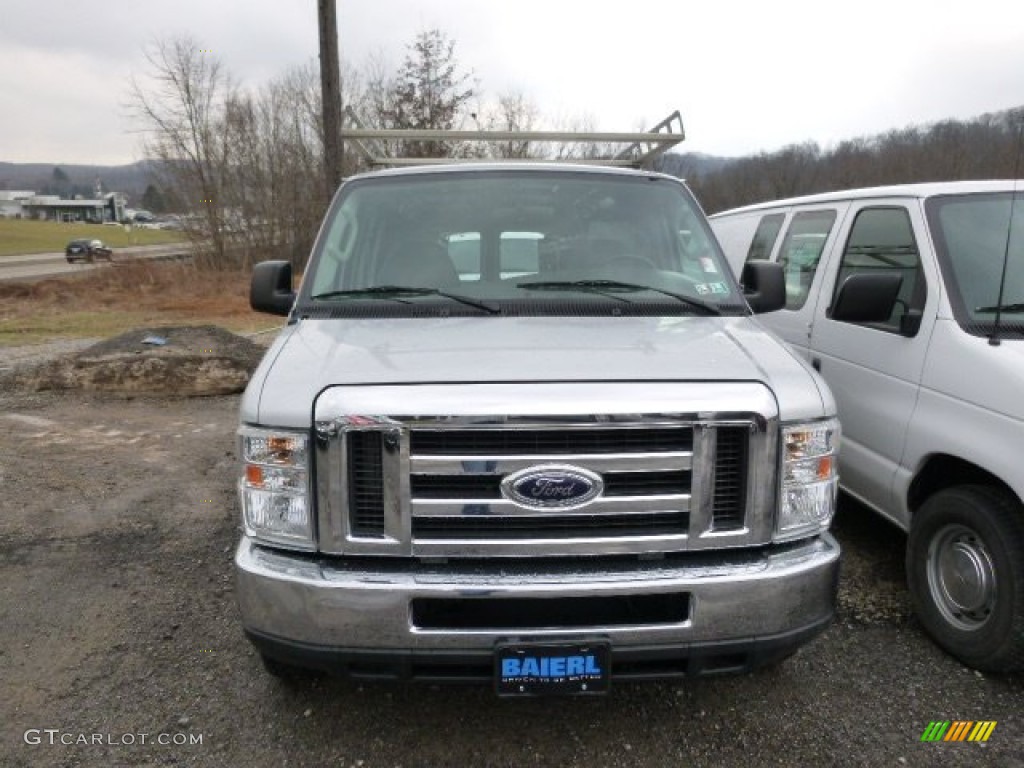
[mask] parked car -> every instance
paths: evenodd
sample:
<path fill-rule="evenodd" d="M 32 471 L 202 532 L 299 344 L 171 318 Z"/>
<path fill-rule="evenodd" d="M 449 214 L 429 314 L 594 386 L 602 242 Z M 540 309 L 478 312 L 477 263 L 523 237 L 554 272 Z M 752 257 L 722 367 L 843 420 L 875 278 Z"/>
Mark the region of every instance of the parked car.
<path fill-rule="evenodd" d="M 244 629 L 273 674 L 286 674 L 290 664 L 357 676 L 490 682 L 499 693 L 601 692 L 611 679 L 646 679 L 737 672 L 780 661 L 826 628 L 834 613 L 840 548 L 828 531 L 836 495 L 834 454 L 840 441 L 834 403 L 822 379 L 752 316 L 785 303 L 782 269 L 773 264 L 752 264 L 742 295 L 698 206 L 682 181 L 655 173 L 572 166 L 466 165 L 382 171 L 348 179 L 337 192 L 296 293 L 289 261 L 262 262 L 254 270 L 250 297 L 254 308 L 290 318 L 248 386 L 241 408 L 239 485 L 244 533 L 236 553 L 237 592 Z"/>
<path fill-rule="evenodd" d="M 723 212 L 710 219 L 734 272 L 767 258 L 784 266 L 787 307 L 761 317 L 824 376 L 835 396 L 843 430 L 843 447 L 839 457 L 840 487 L 909 532 L 906 567 L 913 604 L 919 619 L 938 644 L 970 666 L 983 670 L 1024 669 L 1024 469 L 1020 457 L 1024 434 L 1024 232 L 1024 181 L 970 181 L 852 190 L 774 202 Z"/>
<path fill-rule="evenodd" d="M 112 261 L 112 250 L 97 239 L 76 239 L 68 243 L 65 250 L 65 255 L 68 263 L 83 261 L 92 263 L 99 259 Z"/>

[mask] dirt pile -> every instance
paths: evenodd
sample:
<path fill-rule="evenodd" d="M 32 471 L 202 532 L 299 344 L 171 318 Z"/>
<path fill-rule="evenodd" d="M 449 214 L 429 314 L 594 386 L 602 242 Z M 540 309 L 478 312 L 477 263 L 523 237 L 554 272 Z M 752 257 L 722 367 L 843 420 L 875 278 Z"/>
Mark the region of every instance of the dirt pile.
<path fill-rule="evenodd" d="M 264 347 L 217 326 L 181 326 L 137 329 L 103 341 L 77 352 L 39 365 L 16 368 L 4 377 L 3 388 L 27 391 L 60 390 L 69 389 L 129 394 L 149 394 L 183 396 L 225 395 L 242 391 L 265 351 Z"/>

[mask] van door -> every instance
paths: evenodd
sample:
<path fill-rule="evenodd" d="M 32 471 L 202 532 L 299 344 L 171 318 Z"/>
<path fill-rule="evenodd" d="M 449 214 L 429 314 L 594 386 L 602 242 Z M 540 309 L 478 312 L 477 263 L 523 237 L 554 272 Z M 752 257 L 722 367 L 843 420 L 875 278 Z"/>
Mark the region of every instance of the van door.
<path fill-rule="evenodd" d="M 921 249 L 930 247 L 919 200 L 863 200 L 852 204 L 840 231 L 838 257 L 830 259 L 823 275 L 824 296 L 817 304 L 810 343 L 812 363 L 827 381 L 836 400 L 843 431 L 840 465 L 841 485 L 848 491 L 903 526 L 907 521 L 898 519 L 902 505 L 892 503 L 892 485 L 903 451 L 908 425 L 915 407 L 926 351 L 934 322 L 939 282 L 932 259 L 921 259 Z M 895 309 L 887 321 L 869 324 L 833 321 L 828 313 L 840 285 L 850 274 L 899 271 L 903 279 Z M 900 330 L 904 314 L 922 312 L 920 328 Z"/>
<path fill-rule="evenodd" d="M 780 311 L 761 316 L 762 320 L 807 360 L 810 356 L 810 338 L 815 312 L 822 290 L 822 256 L 835 250 L 836 234 L 850 204 L 844 203 L 799 207 L 790 212 L 783 237 L 774 259 L 784 267 L 787 300 L 785 308 Z"/>

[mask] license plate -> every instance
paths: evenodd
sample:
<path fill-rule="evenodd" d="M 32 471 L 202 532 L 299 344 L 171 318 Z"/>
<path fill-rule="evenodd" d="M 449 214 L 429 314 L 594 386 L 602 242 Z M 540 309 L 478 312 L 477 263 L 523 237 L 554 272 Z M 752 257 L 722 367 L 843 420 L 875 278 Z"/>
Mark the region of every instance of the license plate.
<path fill-rule="evenodd" d="M 495 673 L 497 693 L 504 696 L 558 694 L 603 693 L 608 690 L 610 679 L 610 645 L 605 642 L 582 644 L 523 645 L 519 644 L 498 645 L 495 657 Z"/>

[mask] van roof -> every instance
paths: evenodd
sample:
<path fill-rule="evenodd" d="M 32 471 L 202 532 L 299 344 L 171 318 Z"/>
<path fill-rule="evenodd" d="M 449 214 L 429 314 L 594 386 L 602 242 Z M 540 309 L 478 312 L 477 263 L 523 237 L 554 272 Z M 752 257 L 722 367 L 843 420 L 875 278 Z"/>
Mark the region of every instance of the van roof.
<path fill-rule="evenodd" d="M 740 207 L 717 213 L 709 218 L 745 212 L 751 212 L 795 205 L 879 198 L 905 197 L 922 199 L 940 195 L 1024 190 L 1024 181 L 1002 180 L 973 180 L 962 181 L 931 182 L 850 189 L 782 199 Z"/>
<path fill-rule="evenodd" d="M 504 172 L 557 173 L 561 174 L 582 173 L 601 175 L 626 176 L 644 178 L 659 177 L 685 184 L 682 179 L 663 173 L 650 170 L 579 163 L 543 161 L 498 162 L 476 161 L 458 163 L 412 166 L 366 171 L 347 178 L 346 181 L 379 177 L 400 177 L 475 172 Z"/>

